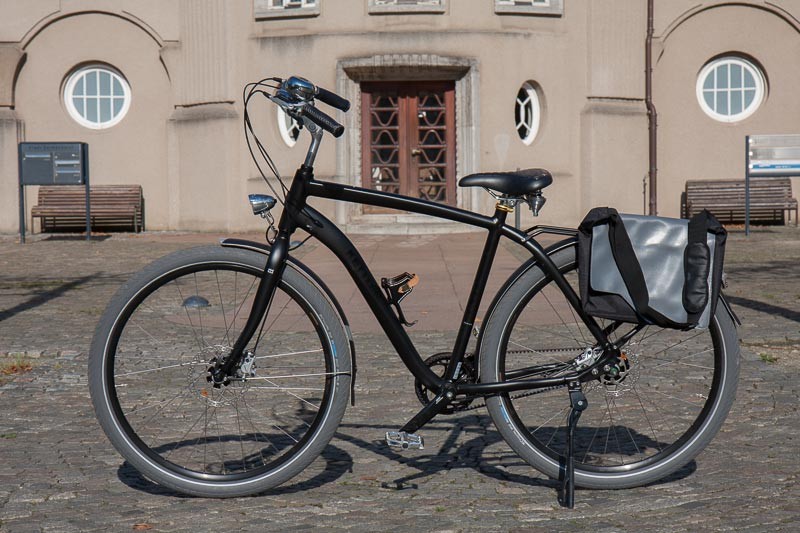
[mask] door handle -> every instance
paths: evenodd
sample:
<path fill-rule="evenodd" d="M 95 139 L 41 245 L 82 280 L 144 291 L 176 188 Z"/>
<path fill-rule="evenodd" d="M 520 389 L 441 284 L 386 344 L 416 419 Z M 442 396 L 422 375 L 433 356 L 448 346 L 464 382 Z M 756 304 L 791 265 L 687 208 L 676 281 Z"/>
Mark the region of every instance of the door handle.
<path fill-rule="evenodd" d="M 411 151 L 411 155 L 414 156 L 418 156 L 422 154 L 422 149 L 418 148 L 413 148 Z"/>

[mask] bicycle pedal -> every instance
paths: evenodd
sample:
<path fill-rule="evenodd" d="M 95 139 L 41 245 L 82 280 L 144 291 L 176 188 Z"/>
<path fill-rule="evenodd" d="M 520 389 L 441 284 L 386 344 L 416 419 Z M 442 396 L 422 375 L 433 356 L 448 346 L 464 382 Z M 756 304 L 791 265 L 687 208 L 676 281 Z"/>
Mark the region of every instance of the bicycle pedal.
<path fill-rule="evenodd" d="M 402 431 L 390 431 L 386 433 L 386 443 L 390 448 L 409 449 L 415 449 L 419 450 L 424 449 L 424 440 L 422 436 L 416 434 L 412 434 Z"/>

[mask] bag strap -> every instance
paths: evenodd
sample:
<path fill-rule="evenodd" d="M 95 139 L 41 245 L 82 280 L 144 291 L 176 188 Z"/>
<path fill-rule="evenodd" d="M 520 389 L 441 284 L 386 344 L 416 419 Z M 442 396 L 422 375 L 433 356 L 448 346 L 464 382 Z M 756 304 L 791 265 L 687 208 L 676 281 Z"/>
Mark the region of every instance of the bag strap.
<path fill-rule="evenodd" d="M 708 210 L 703 210 L 691 218 L 688 223 L 688 240 L 684 260 L 684 268 L 686 276 L 683 303 L 687 313 L 687 320 L 691 323 L 698 323 L 710 299 L 715 297 L 716 293 L 709 294 L 707 287 L 709 279 L 712 258 L 707 244 L 708 234 L 721 235 L 724 241 L 725 230 Z M 705 294 L 704 303 L 701 296 Z M 702 306 L 698 305 L 703 302 Z"/>
<path fill-rule="evenodd" d="M 691 218 L 688 223 L 688 240 L 687 245 L 698 243 L 707 244 L 707 235 L 711 224 L 709 218 L 710 213 L 705 209 Z"/>
<path fill-rule="evenodd" d="M 645 315 L 649 309 L 649 295 L 644 276 L 629 237 L 622 220 L 618 213 L 615 211 L 609 215 L 609 237 L 614 258 L 623 280 L 634 304 L 636 312 L 640 315 Z"/>

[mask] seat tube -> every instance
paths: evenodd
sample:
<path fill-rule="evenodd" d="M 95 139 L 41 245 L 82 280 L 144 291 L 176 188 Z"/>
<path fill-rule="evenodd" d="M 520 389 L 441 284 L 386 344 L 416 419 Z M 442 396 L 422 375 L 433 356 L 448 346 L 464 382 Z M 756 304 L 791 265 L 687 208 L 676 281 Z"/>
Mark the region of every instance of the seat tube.
<path fill-rule="evenodd" d="M 462 320 L 447 369 L 444 375 L 445 379 L 455 379 L 458 368 L 462 361 L 467 347 L 481 300 L 491 271 L 491 267 L 495 257 L 501 235 L 501 230 L 507 215 L 507 211 L 501 208 L 499 202 L 493 218 L 494 224 L 489 230 L 482 254 Z"/>

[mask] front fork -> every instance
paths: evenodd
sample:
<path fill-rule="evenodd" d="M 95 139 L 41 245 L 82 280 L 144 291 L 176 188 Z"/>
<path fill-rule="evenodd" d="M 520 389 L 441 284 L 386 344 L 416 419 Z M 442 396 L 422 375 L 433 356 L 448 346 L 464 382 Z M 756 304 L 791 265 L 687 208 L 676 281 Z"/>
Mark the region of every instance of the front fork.
<path fill-rule="evenodd" d="M 216 364 L 210 371 L 212 380 L 215 386 L 221 385 L 233 374 L 240 364 L 246 347 L 256 333 L 262 322 L 285 268 L 289 245 L 290 232 L 286 229 L 280 229 L 272 247 L 249 314 L 245 325 L 238 337 L 229 355 L 222 361 Z"/>
<path fill-rule="evenodd" d="M 215 365 L 210 371 L 211 379 L 216 388 L 225 383 L 240 365 L 246 348 L 260 327 L 272 300 L 276 289 L 281 279 L 287 262 L 290 239 L 296 228 L 293 213 L 297 210 L 297 205 L 304 205 L 304 198 L 302 190 L 304 182 L 313 175 L 313 169 L 309 166 L 304 165 L 297 171 L 292 187 L 287 196 L 278 227 L 278 233 L 273 243 L 249 314 L 245 325 L 238 337 L 229 355 Z"/>

